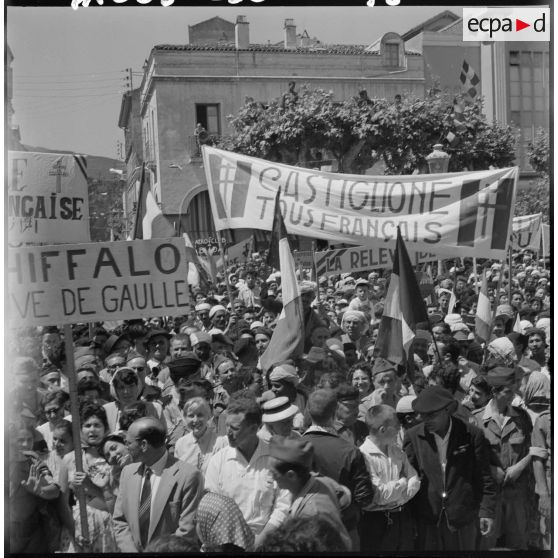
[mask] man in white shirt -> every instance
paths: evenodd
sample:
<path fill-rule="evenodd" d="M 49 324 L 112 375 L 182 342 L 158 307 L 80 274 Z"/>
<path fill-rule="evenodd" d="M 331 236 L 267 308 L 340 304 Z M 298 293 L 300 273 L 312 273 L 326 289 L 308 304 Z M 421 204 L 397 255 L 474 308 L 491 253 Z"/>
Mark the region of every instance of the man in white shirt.
<path fill-rule="evenodd" d="M 406 552 L 414 550 L 413 529 L 412 517 L 405 505 L 418 491 L 421 484 L 417 473 L 400 447 L 397 442 L 400 426 L 395 409 L 387 405 L 375 405 L 367 411 L 366 418 L 369 434 L 360 448 L 365 460 L 375 490 L 373 503 L 364 508 L 361 523 L 361 552 L 398 551 Z"/>
<path fill-rule="evenodd" d="M 270 452 L 269 445 L 257 436 L 262 417 L 261 410 L 255 399 L 244 396 L 231 398 L 227 408 L 226 431 L 230 446 L 221 450 L 210 459 L 205 476 L 205 488 L 210 491 L 230 497 L 237 503 L 247 523 L 256 536 L 255 544 L 256 548 L 263 540 L 268 532 L 281 525 L 286 518 L 291 501 L 290 492 L 279 489 L 270 469 Z"/>

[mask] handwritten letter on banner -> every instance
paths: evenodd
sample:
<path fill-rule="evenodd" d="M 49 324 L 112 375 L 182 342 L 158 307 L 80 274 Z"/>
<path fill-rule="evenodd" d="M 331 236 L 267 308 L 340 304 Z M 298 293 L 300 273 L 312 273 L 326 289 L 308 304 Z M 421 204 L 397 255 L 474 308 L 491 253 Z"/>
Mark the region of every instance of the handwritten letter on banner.
<path fill-rule="evenodd" d="M 281 187 L 281 208 L 288 233 L 329 240 L 334 243 L 394 246 L 398 225 L 410 250 L 428 252 L 456 257 L 471 256 L 504 259 L 511 232 L 511 223 L 518 173 L 516 167 L 497 170 L 429 175 L 375 176 L 335 174 L 284 165 L 204 146 L 203 157 L 214 221 L 217 229 L 232 228 L 249 228 L 272 230 L 274 196 Z"/>
<path fill-rule="evenodd" d="M 537 214 L 522 216 L 513 218 L 512 227 L 511 248 L 514 250 L 520 250 L 527 249 L 539 252 L 541 243 L 542 221 L 542 213 Z"/>
<path fill-rule="evenodd" d="M 8 151 L 8 185 L 7 232 L 9 244 L 13 246 L 25 243 L 45 243 L 90 242 L 88 194 L 85 157 L 77 155 Z"/>
<path fill-rule="evenodd" d="M 112 320 L 165 315 L 183 315 L 189 311 L 189 295 L 187 281 L 188 266 L 183 239 L 175 238 L 132 241 L 32 247 L 9 249 L 6 272 L 8 288 L 7 310 L 9 319 L 17 326 L 32 325 L 57 325 L 70 323 Z"/>

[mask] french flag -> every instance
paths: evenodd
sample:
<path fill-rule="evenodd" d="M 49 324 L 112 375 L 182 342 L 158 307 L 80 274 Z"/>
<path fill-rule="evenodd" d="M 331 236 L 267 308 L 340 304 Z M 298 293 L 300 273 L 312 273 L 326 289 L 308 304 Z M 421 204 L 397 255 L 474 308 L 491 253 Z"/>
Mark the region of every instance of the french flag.
<path fill-rule="evenodd" d="M 378 337 L 375 347 L 378 351 L 379 356 L 393 363 L 406 365 L 410 358 L 410 348 L 415 336 L 416 324 L 429 321 L 425 303 L 420 292 L 419 286 L 405 245 L 398 226 L 392 274 L 391 274 L 383 313 L 379 328 Z"/>
<path fill-rule="evenodd" d="M 484 270 L 483 277 L 479 294 L 475 319 L 475 335 L 487 344 L 491 335 L 492 314 L 491 305 L 488 296 L 488 288 L 486 270 Z"/>
<path fill-rule="evenodd" d="M 275 202 L 275 212 L 270 246 L 271 264 L 275 263 L 275 254 L 278 258 L 278 262 L 281 275 L 281 283 L 283 308 L 278 320 L 268 347 L 262 355 L 260 361 L 264 374 L 274 366 L 291 358 L 295 358 L 302 355 L 304 343 L 304 326 L 302 306 L 296 275 L 296 267 L 291 251 L 283 218 L 280 211 L 279 198 L 280 193 L 278 191 Z"/>

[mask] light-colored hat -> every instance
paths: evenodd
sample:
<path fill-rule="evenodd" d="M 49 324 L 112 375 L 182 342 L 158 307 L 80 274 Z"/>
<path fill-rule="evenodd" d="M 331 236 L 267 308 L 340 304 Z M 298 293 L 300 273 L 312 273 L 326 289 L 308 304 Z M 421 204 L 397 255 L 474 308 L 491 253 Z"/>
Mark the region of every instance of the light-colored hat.
<path fill-rule="evenodd" d="M 203 302 L 201 303 L 200 303 L 195 306 L 195 310 L 196 312 L 203 311 L 209 311 L 211 310 L 211 306 L 209 303 Z"/>
<path fill-rule="evenodd" d="M 402 397 L 397 403 L 396 408 L 396 413 L 412 413 L 415 411 L 412 407 L 412 402 L 416 399 L 416 395 L 407 395 Z"/>
<path fill-rule="evenodd" d="M 308 293 L 313 293 L 315 292 L 317 287 L 316 283 L 309 281 L 304 280 L 299 283 L 299 290 L 301 294 Z"/>
<path fill-rule="evenodd" d="M 312 346 L 308 354 L 306 355 L 305 360 L 314 364 L 323 361 L 326 355 L 325 350 L 322 348 Z"/>
<path fill-rule="evenodd" d="M 209 311 L 209 317 L 212 318 L 217 312 L 221 311 L 225 313 L 227 312 L 226 308 L 224 306 L 220 305 L 214 305 Z"/>
<path fill-rule="evenodd" d="M 207 332 L 197 331 L 198 332 L 193 332 L 190 336 L 190 340 L 193 347 L 201 343 L 204 343 L 211 344 L 212 340 L 212 336 L 208 333 Z"/>
<path fill-rule="evenodd" d="M 294 366 L 287 364 L 282 364 L 275 367 L 271 373 L 269 377 L 269 381 L 285 381 L 295 385 L 295 386 L 299 384 L 300 379 L 298 375 Z"/>
<path fill-rule="evenodd" d="M 275 423 L 292 417 L 298 413 L 298 408 L 290 403 L 289 399 L 285 396 L 280 396 L 263 403 L 261 406 L 263 412 L 262 417 L 262 423 Z"/>
<path fill-rule="evenodd" d="M 255 321 L 250 324 L 250 330 L 255 330 L 253 329 L 264 327 L 264 326 L 263 322 L 259 321 Z"/>

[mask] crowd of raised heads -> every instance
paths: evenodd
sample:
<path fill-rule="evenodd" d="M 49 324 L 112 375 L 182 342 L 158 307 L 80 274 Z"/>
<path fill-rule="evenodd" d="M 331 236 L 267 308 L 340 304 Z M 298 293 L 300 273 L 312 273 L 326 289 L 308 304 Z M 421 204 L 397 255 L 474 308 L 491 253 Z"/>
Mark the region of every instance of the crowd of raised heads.
<path fill-rule="evenodd" d="M 377 340 L 390 278 L 387 270 L 312 278 L 312 270 L 297 271 L 303 317 L 303 354 L 291 359 L 289 354 L 265 371 L 260 363 L 282 315 L 281 273 L 268 267 L 257 254 L 242 266 L 232 266 L 203 288 L 191 288 L 192 308 L 188 315 L 72 325 L 71 356 L 60 326 L 6 329 L 6 430 L 8 453 L 6 504 L 6 538 L 10 552 L 193 552 L 197 551 L 328 552 L 361 551 L 369 553 L 506 549 L 549 549 L 551 537 L 551 363 L 550 272 L 531 252 L 520 252 L 510 266 L 483 261 L 473 270 L 473 260 L 463 259 L 432 279 L 433 287 L 426 300 L 428 321 L 417 324 L 409 361 L 402 366 L 378 356 Z M 475 318 L 483 272 L 487 277 L 492 316 L 490 339 L 477 337 Z M 69 381 L 71 361 L 77 385 L 79 417 L 70 414 Z M 72 421 L 79 419 L 80 440 L 72 436 Z M 81 451 L 82 468 L 75 465 Z"/>

